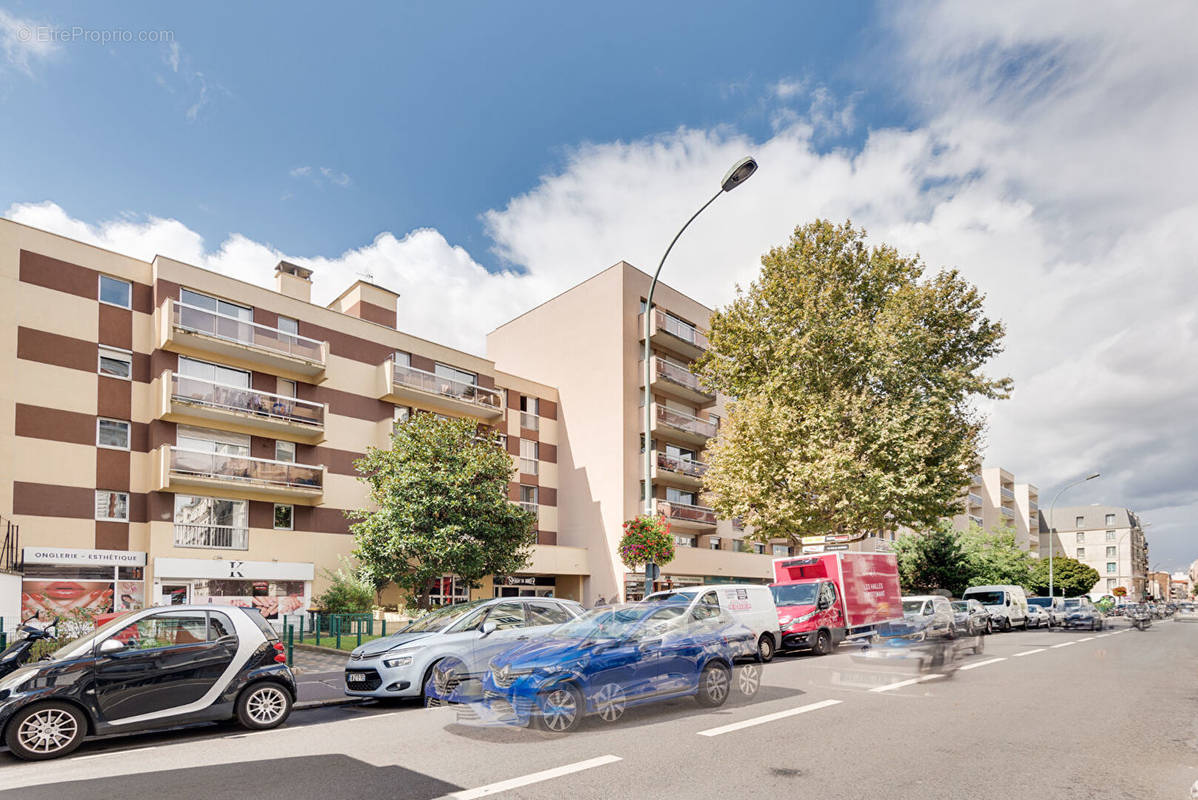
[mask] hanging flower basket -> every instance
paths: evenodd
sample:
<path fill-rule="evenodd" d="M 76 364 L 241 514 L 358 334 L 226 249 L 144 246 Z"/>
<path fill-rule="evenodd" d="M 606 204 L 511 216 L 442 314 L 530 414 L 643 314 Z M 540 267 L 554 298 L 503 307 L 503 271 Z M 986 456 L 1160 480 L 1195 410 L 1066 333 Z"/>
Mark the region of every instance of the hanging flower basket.
<path fill-rule="evenodd" d="M 618 549 L 622 562 L 632 570 L 647 563 L 663 565 L 673 560 L 675 553 L 675 544 L 668 524 L 663 517 L 643 515 L 623 523 L 624 533 Z"/>

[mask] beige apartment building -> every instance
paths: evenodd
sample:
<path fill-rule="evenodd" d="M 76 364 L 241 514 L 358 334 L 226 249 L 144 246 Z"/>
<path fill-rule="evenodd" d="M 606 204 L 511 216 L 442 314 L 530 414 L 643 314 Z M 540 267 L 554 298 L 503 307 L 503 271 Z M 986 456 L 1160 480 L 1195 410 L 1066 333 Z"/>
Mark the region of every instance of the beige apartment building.
<path fill-rule="evenodd" d="M 623 522 L 641 513 L 643 506 L 643 317 L 651 276 L 622 261 L 489 333 L 486 348 L 498 368 L 556 387 L 560 398 L 558 543 L 589 550 L 591 571 L 586 598 L 639 598 L 645 590 L 643 575 L 625 568 L 616 553 Z M 658 283 L 650 318 L 651 376 L 650 380 L 652 473 L 651 480 L 654 508 L 669 520 L 678 545 L 674 561 L 662 567 L 661 586 L 737 581 L 765 582 L 772 579 L 772 557 L 792 554 L 790 546 L 745 543 L 743 530 L 702 504 L 703 447 L 719 428 L 726 400 L 702 387 L 687 367 L 708 347 L 705 332 L 712 310 L 667 285 Z"/>
<path fill-rule="evenodd" d="M 962 502 L 962 513 L 953 518 L 954 528 L 966 531 L 970 525 L 976 525 L 987 531 L 993 531 L 1006 527 L 1013 530 L 1017 546 L 1035 556 L 1039 557 L 1041 530 L 1044 524 L 1039 507 L 1039 496 L 1037 487 L 1029 483 L 1017 483 L 1012 473 L 1000 467 L 979 467 L 971 476 L 971 483 Z"/>
<path fill-rule="evenodd" d="M 1055 509 L 1050 522 L 1053 529 L 1045 534 L 1042 548 L 1046 555 L 1048 546 L 1054 547 L 1054 554 L 1069 556 L 1094 568 L 1101 576 L 1089 594 L 1095 599 L 1110 593 L 1117 587 L 1127 588 L 1129 598 L 1139 599 L 1149 590 L 1148 545 L 1139 515 L 1127 508 L 1093 505 Z"/>
<path fill-rule="evenodd" d="M 550 593 L 581 600 L 592 566 L 585 537 L 561 534 L 560 490 L 579 481 L 559 463 L 566 445 L 558 393 L 552 385 L 498 370 L 494 362 L 403 333 L 397 326 L 396 293 L 358 280 L 327 307 L 311 303 L 309 271 L 282 261 L 275 270 L 275 291 L 169 259 L 142 261 L 0 219 L 0 278 L 3 294 L 0 406 L 0 515 L 19 526 L 20 550 L 0 565 L 0 615 L 11 621 L 22 602 L 26 611 L 84 606 L 102 610 L 191 601 L 255 604 L 271 615 L 302 609 L 325 587 L 325 569 L 335 568 L 353 547 L 344 511 L 365 505 L 366 487 L 356 479 L 353 463 L 370 446 L 387 447 L 392 426 L 419 411 L 469 419 L 503 433 L 519 477 L 510 486 L 510 498 L 538 513 L 538 541 L 530 566 L 520 575 L 494 576 L 474 596 Z M 438 601 L 466 598 L 468 588 L 448 575 L 434 591 Z"/>

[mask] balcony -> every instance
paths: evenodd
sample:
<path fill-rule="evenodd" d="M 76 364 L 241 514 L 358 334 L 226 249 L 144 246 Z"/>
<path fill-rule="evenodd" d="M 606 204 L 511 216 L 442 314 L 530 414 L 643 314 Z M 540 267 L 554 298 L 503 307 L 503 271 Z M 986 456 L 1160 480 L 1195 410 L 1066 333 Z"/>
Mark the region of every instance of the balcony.
<path fill-rule="evenodd" d="M 448 413 L 489 419 L 500 417 L 503 413 L 503 400 L 500 392 L 463 381 L 441 376 L 428 371 L 397 363 L 392 359 L 388 359 L 379 366 L 379 396 L 383 401 L 406 405 L 413 404 Z"/>
<path fill-rule="evenodd" d="M 984 527 L 984 519 L 980 516 L 970 514 L 968 517 L 969 521 L 981 527 Z"/>
<path fill-rule="evenodd" d="M 708 349 L 708 341 L 704 331 L 659 309 L 654 308 L 650 322 L 650 342 L 655 346 L 690 359 L 695 359 Z M 644 342 L 644 312 L 638 316 L 638 340 Z"/>
<path fill-rule="evenodd" d="M 518 505 L 523 509 L 535 515 L 539 513 L 539 503 L 527 501 L 518 501 Z"/>
<path fill-rule="evenodd" d="M 200 424 L 244 433 L 311 443 L 322 441 L 324 437 L 326 408 L 324 404 L 178 374 L 167 370 L 160 375 L 156 395 L 156 417 L 167 421 Z"/>
<path fill-rule="evenodd" d="M 1000 488 L 1000 494 L 1003 499 L 1011 500 L 1015 500 L 1015 494 L 1013 489 L 1004 486 Z"/>
<path fill-rule="evenodd" d="M 675 398 L 692 405 L 703 407 L 715 404 L 716 395 L 703 387 L 696 376 L 687 368 L 658 357 L 651 357 L 650 385 L 653 393 Z M 643 378 L 644 364 L 643 360 L 638 362 L 641 378 L 640 384 L 643 388 Z"/>
<path fill-rule="evenodd" d="M 168 299 L 155 312 L 156 345 L 162 349 L 202 357 L 217 356 L 223 364 L 265 371 L 295 379 L 308 380 L 323 378 L 328 356 L 328 343 L 289 333 L 264 325 L 240 319 Z"/>
<path fill-rule="evenodd" d="M 176 547 L 214 549 L 248 550 L 248 528 L 218 525 L 175 523 L 174 528 L 174 543 Z"/>
<path fill-rule="evenodd" d="M 999 508 L 1000 513 L 1005 517 L 1013 519 L 1016 515 L 1015 511 L 1011 509 L 1004 505 Z"/>
<path fill-rule="evenodd" d="M 682 530 L 711 530 L 717 525 L 717 519 L 714 510 L 708 507 L 693 505 L 677 502 L 655 499 L 654 504 L 655 513 L 665 517 L 670 523 L 672 527 Z"/>
<path fill-rule="evenodd" d="M 701 447 L 718 432 L 718 426 L 713 422 L 658 404 L 654 402 L 652 416 L 652 434 L 663 436 L 666 440 Z"/>
<path fill-rule="evenodd" d="M 968 495 L 969 508 L 981 507 L 983 504 L 983 499 L 980 495 L 970 492 Z"/>
<path fill-rule="evenodd" d="M 662 451 L 654 450 L 652 480 L 657 483 L 688 488 L 702 488 L 702 478 L 706 471 L 707 466 L 704 462 L 683 456 L 675 456 Z"/>
<path fill-rule="evenodd" d="M 201 493 L 230 494 L 236 497 L 312 505 L 320 502 L 323 495 L 324 467 L 307 465 L 229 454 L 187 449 L 163 444 L 155 455 L 156 477 L 155 489 L 161 491 L 185 491 L 201 489 Z"/>

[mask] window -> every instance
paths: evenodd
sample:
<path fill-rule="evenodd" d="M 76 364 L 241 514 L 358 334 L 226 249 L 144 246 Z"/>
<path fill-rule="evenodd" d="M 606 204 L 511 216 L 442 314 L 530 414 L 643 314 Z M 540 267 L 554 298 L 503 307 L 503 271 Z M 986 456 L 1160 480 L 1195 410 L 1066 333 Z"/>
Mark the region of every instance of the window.
<path fill-rule="evenodd" d="M 695 538 L 690 536 L 675 535 L 674 538 L 676 546 L 681 547 L 695 547 Z"/>
<path fill-rule="evenodd" d="M 1081 528 L 1085 526 L 1085 516 L 1076 516 L 1075 519 L 1075 528 Z"/>
<path fill-rule="evenodd" d="M 1117 564 L 1114 562 L 1107 562 L 1106 567 L 1106 573 L 1111 574 L 1116 573 L 1117 569 Z"/>
<path fill-rule="evenodd" d="M 549 625 L 556 625 L 571 621 L 572 616 L 560 606 L 554 603 L 538 603 L 528 603 L 525 608 L 530 626 Z"/>
<path fill-rule="evenodd" d="M 294 463 L 296 459 L 296 443 L 288 441 L 276 441 L 275 454 L 275 460 L 281 462 Z"/>
<path fill-rule="evenodd" d="M 1085 543 L 1085 533 L 1080 531 L 1076 533 L 1076 543 Z"/>
<path fill-rule="evenodd" d="M 282 333 L 298 336 L 298 320 L 283 316 L 277 317 L 277 329 Z"/>
<path fill-rule="evenodd" d="M 521 504 L 536 506 L 538 504 L 539 490 L 537 486 L 520 485 L 520 500 Z"/>
<path fill-rule="evenodd" d="M 98 358 L 98 374 L 124 379 L 131 379 L 132 365 L 132 354 L 128 351 L 105 347 L 100 347 Z"/>
<path fill-rule="evenodd" d="M 97 447 L 129 450 L 130 446 L 130 422 L 103 418 L 97 418 Z"/>
<path fill-rule="evenodd" d="M 538 474 L 539 451 L 539 442 L 525 439 L 520 439 L 520 469 L 521 473 L 529 475 L 534 475 Z"/>
<path fill-rule="evenodd" d="M 1108 526 L 1115 525 L 1116 519 L 1116 515 L 1112 513 L 1113 514 L 1105 514 L 1105 524 Z"/>
<path fill-rule="evenodd" d="M 765 554 L 765 545 L 762 543 L 754 543 L 753 546 L 754 552 L 758 554 Z"/>
<path fill-rule="evenodd" d="M 682 491 L 672 487 L 668 487 L 666 493 L 666 498 L 668 502 L 689 505 L 695 505 L 696 496 L 693 492 Z"/>
<path fill-rule="evenodd" d="M 1080 560 L 1085 558 L 1085 548 L 1081 547 L 1076 549 L 1076 558 Z"/>
<path fill-rule="evenodd" d="M 1111 542 L 1116 540 L 1116 531 L 1112 530 L 1105 531 L 1105 541 Z"/>
<path fill-rule="evenodd" d="M 1106 558 L 1113 558 L 1117 557 L 1117 548 L 1114 546 L 1107 546 L 1106 549 Z"/>
<path fill-rule="evenodd" d="M 156 614 L 143 618 L 119 631 L 108 638 L 118 640 L 131 649 L 148 649 L 204 642 L 208 640 L 207 619 L 205 611 L 175 611 Z"/>
<path fill-rule="evenodd" d="M 520 424 L 522 429 L 535 430 L 539 430 L 539 398 L 521 395 L 520 400 Z"/>
<path fill-rule="evenodd" d="M 196 292 L 182 287 L 180 291 L 180 302 L 186 305 L 199 308 L 225 316 L 252 323 L 253 309 Z"/>
<path fill-rule="evenodd" d="M 209 429 L 184 426 L 178 426 L 176 434 L 176 444 L 180 449 L 209 453 L 213 453 L 238 456 L 248 456 L 250 448 L 250 436 L 241 435 Z"/>
<path fill-rule="evenodd" d="M 123 308 L 131 308 L 131 282 L 104 275 L 99 275 L 99 302 Z"/>
<path fill-rule="evenodd" d="M 284 397 L 297 398 L 297 385 L 295 381 L 283 378 L 277 378 L 277 389 L 276 393 Z"/>
<path fill-rule="evenodd" d="M 712 550 L 720 550 L 720 537 L 711 537 L 709 540 L 709 548 Z"/>
<path fill-rule="evenodd" d="M 440 378 L 456 381 L 472 385 L 477 384 L 477 376 L 473 373 L 458 369 L 449 365 L 437 363 L 434 369 L 434 373 Z"/>
<path fill-rule="evenodd" d="M 208 641 L 215 641 L 227 636 L 234 635 L 235 630 L 229 617 L 223 612 L 212 611 L 208 611 Z"/>
<path fill-rule="evenodd" d="M 278 530 L 290 531 L 293 530 L 293 518 L 294 510 L 292 505 L 278 504 L 274 504 L 274 516 L 273 529 Z"/>
<path fill-rule="evenodd" d="M 520 410 L 534 415 L 539 414 L 539 399 L 531 396 L 521 395 L 520 402 Z"/>
<path fill-rule="evenodd" d="M 179 357 L 178 370 L 179 374 L 188 377 L 243 389 L 249 389 L 251 385 L 251 379 L 250 372 L 196 359 L 185 357 Z"/>
<path fill-rule="evenodd" d="M 248 500 L 234 500 L 176 494 L 175 499 L 174 522 L 177 526 L 186 526 L 200 528 L 244 529 L 248 527 Z"/>
<path fill-rule="evenodd" d="M 401 351 L 395 351 L 394 356 L 394 363 L 398 366 L 407 367 L 411 367 L 411 358 L 409 353 Z"/>
<path fill-rule="evenodd" d="M 432 604 L 437 606 L 467 601 L 469 593 L 469 583 L 463 580 L 448 575 L 438 579 L 434 579 L 430 588 L 429 597 Z"/>
<path fill-rule="evenodd" d="M 95 519 L 99 521 L 108 521 L 129 522 L 129 517 L 128 509 L 129 497 L 128 493 L 102 490 L 96 490 L 95 495 Z"/>
<path fill-rule="evenodd" d="M 776 557 L 785 557 L 790 555 L 788 546 L 784 545 L 774 544 L 772 547 L 772 555 Z"/>
<path fill-rule="evenodd" d="M 394 424 L 404 424 L 410 420 L 413 412 L 411 407 L 401 406 L 396 406 L 394 410 Z"/>

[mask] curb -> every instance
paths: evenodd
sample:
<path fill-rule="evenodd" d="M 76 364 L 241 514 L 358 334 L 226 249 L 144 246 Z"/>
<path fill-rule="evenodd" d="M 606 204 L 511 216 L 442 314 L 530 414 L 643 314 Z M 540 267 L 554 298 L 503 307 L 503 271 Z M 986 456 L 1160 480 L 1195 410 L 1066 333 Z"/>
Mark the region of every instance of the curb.
<path fill-rule="evenodd" d="M 353 704 L 360 704 L 364 702 L 366 698 L 349 697 L 298 702 L 293 705 L 293 710 L 307 710 L 317 708 Z"/>

